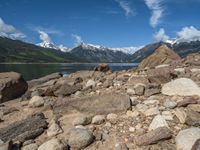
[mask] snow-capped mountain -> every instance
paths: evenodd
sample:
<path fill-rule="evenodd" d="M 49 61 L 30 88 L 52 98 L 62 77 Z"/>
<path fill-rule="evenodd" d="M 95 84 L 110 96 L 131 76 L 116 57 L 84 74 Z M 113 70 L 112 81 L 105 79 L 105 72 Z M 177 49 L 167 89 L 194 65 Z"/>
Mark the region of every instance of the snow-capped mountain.
<path fill-rule="evenodd" d="M 64 45 L 60 45 L 58 46 L 59 50 L 61 50 L 63 52 L 69 52 L 73 49 L 63 46 Z"/>
<path fill-rule="evenodd" d="M 90 61 L 91 62 L 106 62 L 110 63 L 115 62 L 129 62 L 131 55 L 120 51 L 115 51 L 110 49 L 103 46 L 98 45 L 88 44 L 82 43 L 82 44 L 74 48 L 70 51 L 70 53 L 77 57 L 80 57 L 85 58 L 85 59 Z"/>
<path fill-rule="evenodd" d="M 58 49 L 60 48 L 53 43 L 48 42 L 44 41 L 44 42 L 37 44 L 37 45 L 41 47 L 54 49 Z"/>
<path fill-rule="evenodd" d="M 66 47 L 63 45 L 56 46 L 54 43 L 42 42 L 43 43 L 39 43 L 38 46 L 44 47 L 46 48 L 50 48 L 60 50 L 63 52 L 69 52 L 76 48 L 77 47 L 81 46 L 84 50 L 85 49 L 96 51 L 98 50 L 103 51 L 107 51 L 120 52 L 127 54 L 133 54 L 138 50 L 144 47 L 145 46 L 131 47 L 115 48 L 111 48 L 100 45 L 92 44 L 82 43 L 79 45 L 73 48 L 70 48 Z"/>
<path fill-rule="evenodd" d="M 120 51 L 127 54 L 133 54 L 140 49 L 144 47 L 145 46 L 140 46 L 136 47 L 130 47 L 116 48 L 110 48 L 111 50 L 116 51 Z"/>

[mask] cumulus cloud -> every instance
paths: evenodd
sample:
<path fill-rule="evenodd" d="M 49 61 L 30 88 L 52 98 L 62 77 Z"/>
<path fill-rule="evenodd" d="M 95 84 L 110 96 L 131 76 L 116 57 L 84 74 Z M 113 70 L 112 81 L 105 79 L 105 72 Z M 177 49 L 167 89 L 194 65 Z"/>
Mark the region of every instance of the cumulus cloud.
<path fill-rule="evenodd" d="M 0 19 L 0 36 L 2 36 L 14 39 L 24 38 L 26 37 L 25 34 L 22 33 L 16 29 L 15 28 L 14 26 L 10 25 L 5 23 L 1 17 Z"/>
<path fill-rule="evenodd" d="M 155 36 L 153 36 L 156 42 L 162 42 L 160 41 L 167 42 L 165 41 L 169 40 L 169 35 L 168 37 L 165 33 L 165 31 L 162 27 L 158 32 L 153 35 Z"/>
<path fill-rule="evenodd" d="M 188 27 L 186 27 L 182 28 L 182 30 L 178 32 L 177 33 L 177 38 L 178 40 L 176 41 L 181 42 L 188 42 L 195 41 L 199 40 L 200 42 L 200 30 L 199 30 L 192 26 Z"/>
<path fill-rule="evenodd" d="M 134 15 L 134 12 L 132 8 L 131 7 L 129 2 L 125 0 L 115 0 L 124 11 L 126 16 L 128 16 L 126 17 Z"/>
<path fill-rule="evenodd" d="M 48 43 L 52 43 L 52 41 L 50 37 L 46 32 L 42 31 L 38 31 L 39 35 L 40 33 L 40 38 L 43 42 Z"/>
<path fill-rule="evenodd" d="M 144 0 L 146 5 L 147 5 L 148 8 L 152 11 L 152 15 L 150 19 L 150 24 L 152 27 L 156 27 L 163 15 L 164 9 L 163 4 L 162 6 L 163 0 Z"/>
<path fill-rule="evenodd" d="M 83 43 L 83 41 L 81 37 L 82 36 L 80 36 L 76 34 L 72 34 L 73 39 L 74 37 L 75 42 L 75 46 L 79 45 Z"/>

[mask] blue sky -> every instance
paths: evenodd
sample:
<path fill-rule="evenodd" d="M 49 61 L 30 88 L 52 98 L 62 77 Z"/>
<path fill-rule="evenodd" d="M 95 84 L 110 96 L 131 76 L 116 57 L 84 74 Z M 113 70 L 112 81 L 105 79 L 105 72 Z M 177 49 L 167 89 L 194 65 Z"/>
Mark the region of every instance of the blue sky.
<path fill-rule="evenodd" d="M 40 37 L 41 31 L 46 34 L 41 37 L 44 37 L 58 45 L 62 44 L 68 47 L 72 47 L 76 43 L 82 41 L 88 43 L 99 44 L 110 47 L 116 47 L 139 46 L 156 41 L 179 37 L 184 38 L 188 35 L 192 38 L 200 37 L 200 0 L 0 0 L 0 34 L 33 43 L 38 43 L 45 39 Z"/>

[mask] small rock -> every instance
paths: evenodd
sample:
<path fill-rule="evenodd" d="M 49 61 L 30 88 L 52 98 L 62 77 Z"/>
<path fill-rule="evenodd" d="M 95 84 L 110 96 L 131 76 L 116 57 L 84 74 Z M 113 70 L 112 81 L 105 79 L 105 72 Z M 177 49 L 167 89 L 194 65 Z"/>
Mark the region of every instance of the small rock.
<path fill-rule="evenodd" d="M 127 94 L 130 95 L 135 95 L 135 90 L 130 88 L 127 89 Z"/>
<path fill-rule="evenodd" d="M 174 113 L 178 119 L 179 119 L 180 123 L 184 124 L 186 121 L 187 115 L 183 108 L 177 108 L 174 112 Z"/>
<path fill-rule="evenodd" d="M 0 144 L 3 144 L 4 143 L 0 138 Z"/>
<path fill-rule="evenodd" d="M 115 150 L 128 150 L 128 148 L 125 143 L 119 143 L 115 144 Z"/>
<path fill-rule="evenodd" d="M 34 143 L 36 142 L 32 139 L 28 140 L 23 143 L 23 146 L 29 145 Z"/>
<path fill-rule="evenodd" d="M 110 128 L 112 127 L 112 124 L 110 122 L 106 122 L 104 126 Z"/>
<path fill-rule="evenodd" d="M 29 102 L 29 106 L 32 107 L 39 107 L 44 105 L 44 99 L 42 97 L 38 96 L 34 96 L 34 98 L 33 96 Z"/>
<path fill-rule="evenodd" d="M 148 108 L 148 106 L 144 104 L 140 104 L 136 105 L 137 110 L 140 112 L 145 112 Z"/>
<path fill-rule="evenodd" d="M 177 103 L 175 101 L 167 99 L 164 103 L 163 105 L 167 108 L 172 109 L 174 109 L 177 105 Z"/>
<path fill-rule="evenodd" d="M 71 148 L 77 149 L 81 149 L 86 147 L 92 143 L 94 139 L 94 137 L 92 133 L 92 132 L 89 131 L 85 129 L 76 128 L 78 129 L 72 129 L 70 133 L 68 143 Z"/>
<path fill-rule="evenodd" d="M 37 150 L 38 149 L 38 145 L 35 143 L 33 143 L 22 147 L 22 150 Z"/>
<path fill-rule="evenodd" d="M 162 115 L 165 119 L 166 120 L 172 121 L 173 120 L 173 116 L 171 112 L 169 111 L 164 111 L 163 110 Z"/>
<path fill-rule="evenodd" d="M 162 91 L 161 90 L 160 84 L 152 83 L 150 85 L 149 83 L 146 87 L 145 92 L 145 96 L 149 97 L 150 96 L 158 94 Z"/>
<path fill-rule="evenodd" d="M 132 107 L 133 106 L 137 106 L 135 105 L 139 104 L 138 99 L 137 97 L 130 97 Z"/>
<path fill-rule="evenodd" d="M 200 150 L 200 139 L 198 139 L 192 147 L 192 149 L 190 150 Z"/>
<path fill-rule="evenodd" d="M 90 80 L 87 81 L 86 86 L 86 87 L 90 87 L 94 88 L 96 86 L 96 82 L 95 81 L 90 79 Z"/>
<path fill-rule="evenodd" d="M 154 130 L 160 127 L 169 127 L 165 119 L 162 115 L 159 115 L 155 116 L 150 125 L 148 129 L 149 131 Z"/>
<path fill-rule="evenodd" d="M 156 107 L 159 103 L 159 101 L 158 100 L 154 100 L 148 99 L 143 102 L 145 105 L 156 105 Z"/>
<path fill-rule="evenodd" d="M 186 114 L 187 114 L 186 123 L 187 125 L 194 126 L 199 126 L 200 124 L 200 113 L 197 112 L 189 109 L 187 109 Z"/>
<path fill-rule="evenodd" d="M 144 95 L 145 89 L 145 85 L 143 84 L 137 84 L 134 86 L 135 94 L 139 96 L 140 96 Z"/>
<path fill-rule="evenodd" d="M 188 109 L 195 111 L 199 113 L 200 113 L 200 104 L 190 104 L 189 106 L 188 104 Z"/>
<path fill-rule="evenodd" d="M 197 104 L 197 99 L 196 99 L 193 97 L 187 97 L 183 99 L 183 100 L 178 102 L 178 107 L 185 107 L 190 104 Z"/>
<path fill-rule="evenodd" d="M 72 124 L 75 126 L 80 125 L 87 125 L 91 123 L 91 117 L 84 116 L 80 116 L 76 118 L 75 119 Z"/>
<path fill-rule="evenodd" d="M 177 150 L 191 150 L 193 145 L 194 145 L 196 141 L 200 138 L 200 129 L 198 128 L 190 128 L 188 129 L 187 129 L 180 131 L 176 137 L 175 141 L 176 139 Z"/>
<path fill-rule="evenodd" d="M 145 116 L 151 116 L 160 114 L 160 112 L 158 108 L 159 107 L 156 107 L 148 109 L 144 112 Z"/>
<path fill-rule="evenodd" d="M 139 112 L 137 110 L 133 111 L 128 110 L 126 114 L 128 117 L 136 118 L 139 114 Z"/>
<path fill-rule="evenodd" d="M 175 68 L 174 71 L 181 73 L 185 73 L 185 68 Z"/>
<path fill-rule="evenodd" d="M 10 141 L 2 144 L 0 144 L 0 150 L 11 150 L 12 148 L 13 143 L 14 142 Z"/>
<path fill-rule="evenodd" d="M 57 135 L 63 132 L 61 128 L 57 123 L 53 123 L 48 129 L 47 131 L 47 135 L 48 137 L 52 137 Z"/>
<path fill-rule="evenodd" d="M 96 71 L 107 72 L 111 70 L 109 66 L 110 65 L 104 64 L 99 64 L 99 65 L 95 67 L 94 71 Z"/>
<path fill-rule="evenodd" d="M 135 132 L 135 128 L 133 127 L 129 127 L 129 131 L 131 132 Z"/>
<path fill-rule="evenodd" d="M 139 136 L 135 138 L 135 141 L 137 145 L 147 145 L 154 144 L 162 140 L 168 139 L 172 137 L 172 133 L 169 128 L 165 127 L 160 127 L 147 133 L 143 135 Z"/>
<path fill-rule="evenodd" d="M 200 73 L 200 69 L 198 68 L 193 68 L 189 70 L 193 73 L 199 74 Z"/>
<path fill-rule="evenodd" d="M 105 116 L 103 115 L 97 115 L 93 117 L 92 120 L 92 124 L 97 124 L 97 125 L 101 124 L 105 122 Z"/>
<path fill-rule="evenodd" d="M 112 113 L 107 115 L 107 120 L 111 122 L 112 124 L 116 124 L 117 120 L 117 117 L 119 117 L 115 114 Z"/>
<path fill-rule="evenodd" d="M 59 139 L 54 139 L 56 138 L 52 139 L 46 142 L 39 146 L 38 150 L 63 150 L 67 149 L 67 145 L 66 147 Z"/>

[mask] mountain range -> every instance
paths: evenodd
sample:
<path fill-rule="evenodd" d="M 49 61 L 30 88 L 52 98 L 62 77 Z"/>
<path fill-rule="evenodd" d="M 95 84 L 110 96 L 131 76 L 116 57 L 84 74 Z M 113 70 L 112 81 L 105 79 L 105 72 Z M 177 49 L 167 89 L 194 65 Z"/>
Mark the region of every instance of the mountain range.
<path fill-rule="evenodd" d="M 141 62 L 142 60 L 152 54 L 157 48 L 163 44 L 165 44 L 172 49 L 182 57 L 183 57 L 190 53 L 195 53 L 200 51 L 200 41 L 184 42 L 178 43 L 175 41 L 160 42 L 149 44 L 145 46 L 141 47 L 114 48 L 108 48 L 103 46 L 83 43 L 73 48 L 68 48 L 61 45 L 57 46 L 53 43 L 41 43 L 37 45 L 16 40 L 14 40 L 4 37 L 0 37 L 0 63 L 11 62 L 23 62 L 27 63 L 31 62 L 36 63 L 77 63 L 81 62 L 88 63 L 103 63 L 101 62 L 110 63 L 126 63 L 130 62 L 137 63 Z"/>

